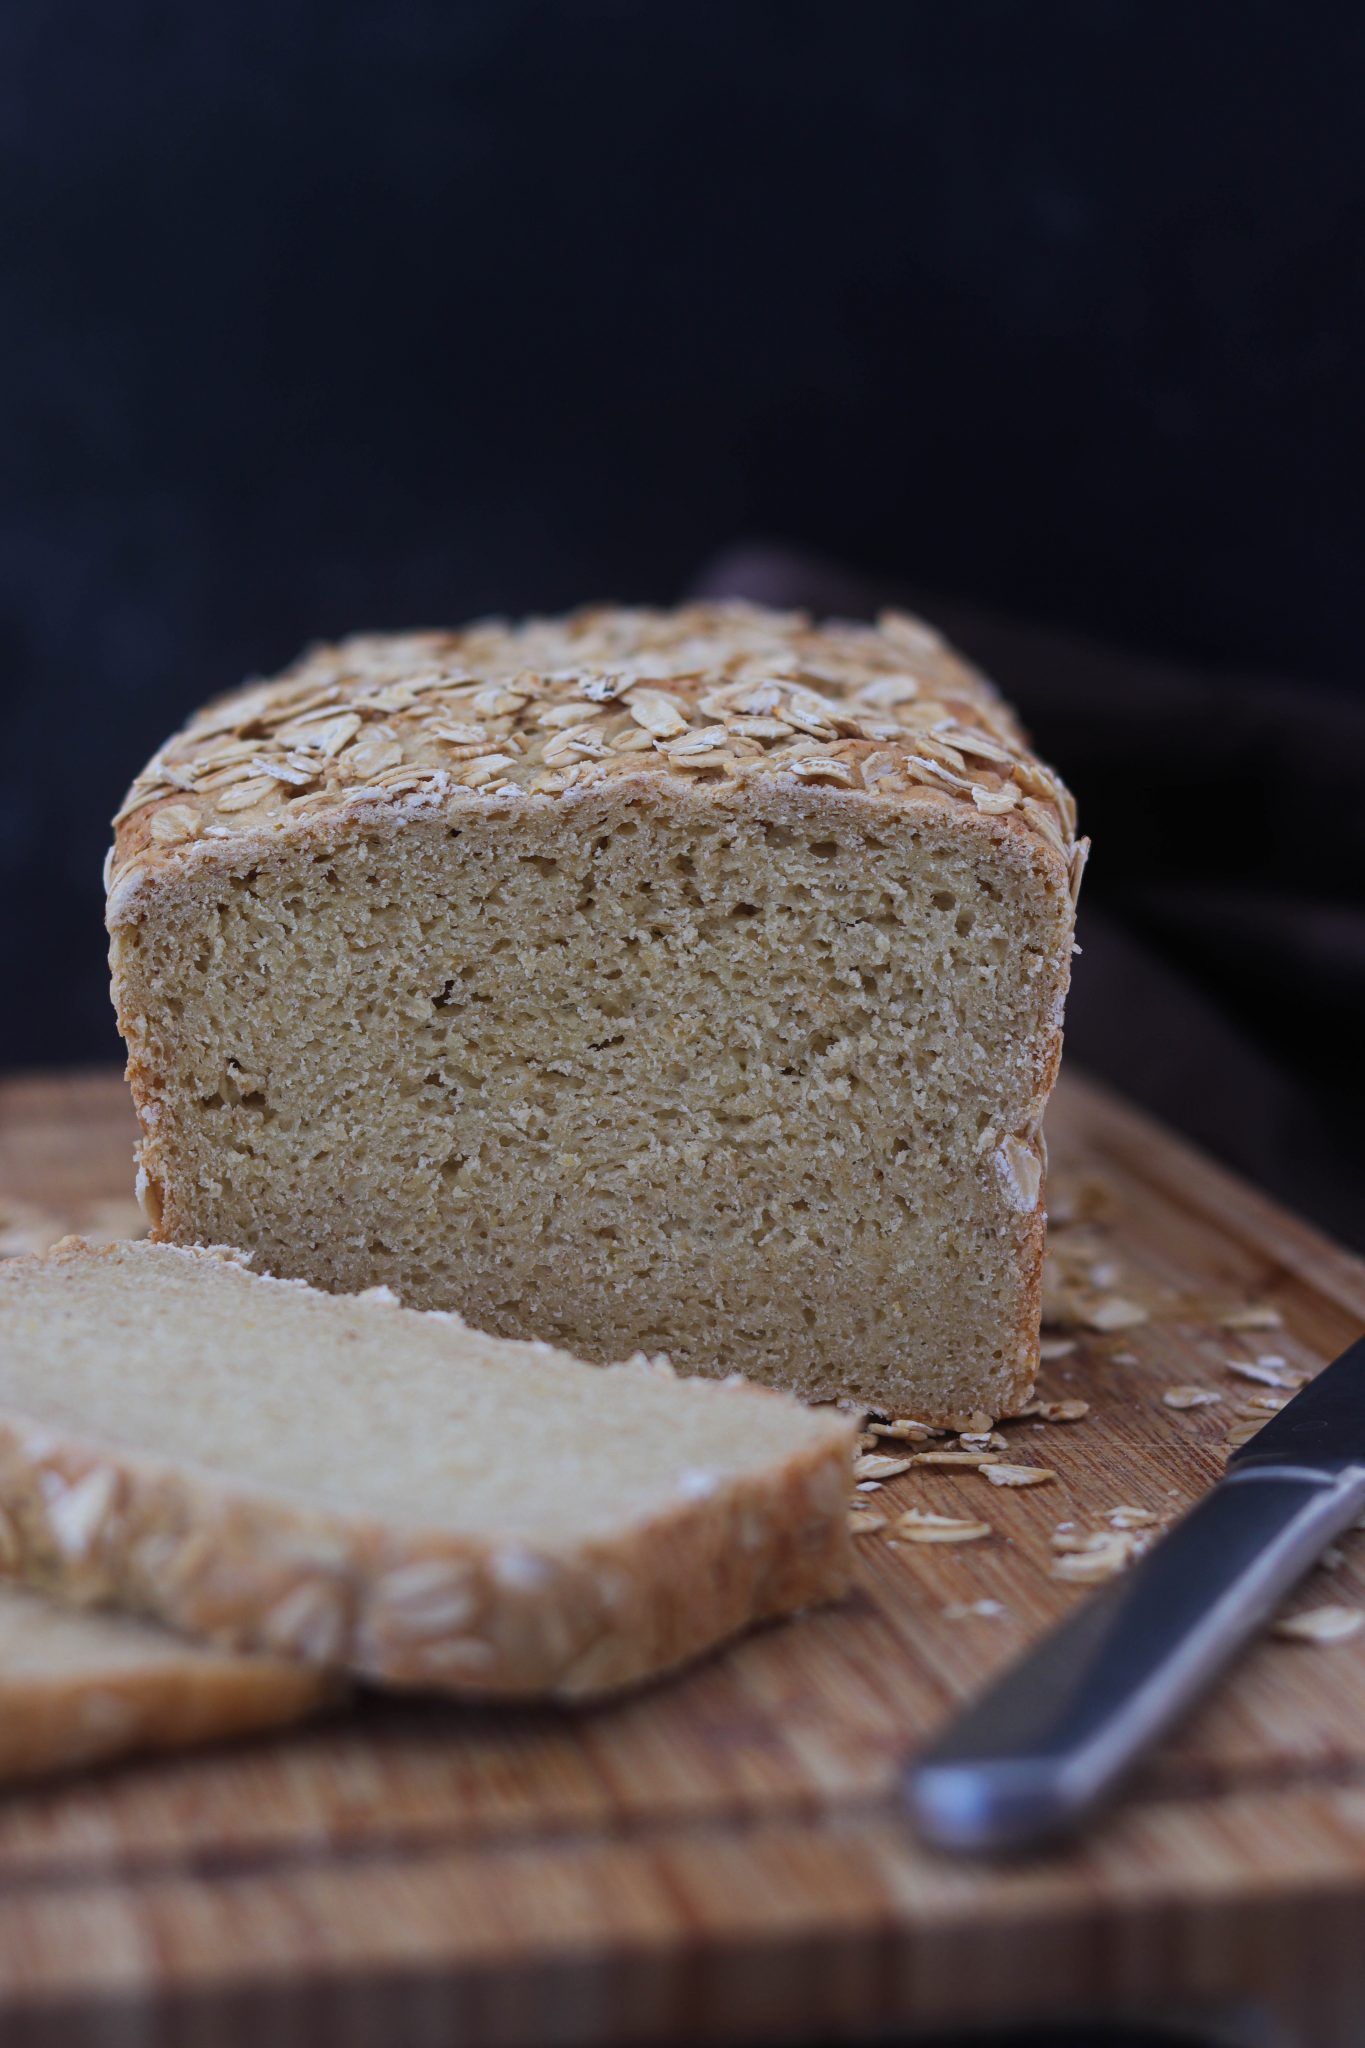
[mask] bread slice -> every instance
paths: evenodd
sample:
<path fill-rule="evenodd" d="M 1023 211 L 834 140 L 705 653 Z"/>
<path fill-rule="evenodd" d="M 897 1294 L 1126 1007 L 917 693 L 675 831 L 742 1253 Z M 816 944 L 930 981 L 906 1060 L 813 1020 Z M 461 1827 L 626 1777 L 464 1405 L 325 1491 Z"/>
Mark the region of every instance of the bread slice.
<path fill-rule="evenodd" d="M 248 1734 L 294 1722 L 327 1701 L 338 1689 L 329 1675 L 296 1661 L 241 1656 L 186 1641 L 153 1624 L 123 1615 L 79 1611 L 7 1583 L 0 1586 L 0 1784 L 103 1762 L 135 1751 L 179 1748 Z"/>
<path fill-rule="evenodd" d="M 592 1367 L 547 1347 L 486 1338 L 448 1314 L 404 1311 L 390 1297 L 341 1299 L 251 1273 L 230 1254 L 131 1244 L 92 1248 L 69 1238 L 45 1256 L 0 1263 L 0 1507 L 15 1572 L 70 1599 L 121 1604 L 222 1644 L 347 1668 L 379 1680 L 476 1694 L 584 1696 L 631 1684 L 691 1658 L 751 1622 L 837 1595 L 848 1583 L 851 1420 L 748 1385 L 679 1381 L 662 1361 Z"/>
<path fill-rule="evenodd" d="M 343 1291 L 388 1283 L 411 1305 L 456 1308 L 480 1329 L 553 1341 L 598 1360 L 664 1349 L 681 1370 L 727 1371 L 947 1424 L 1019 1404 L 1036 1370 L 1043 1221 L 1041 1117 L 1057 1068 L 1081 859 L 1070 795 L 1032 753 L 996 693 L 917 621 L 817 628 L 798 616 L 724 605 L 666 613 L 613 611 L 457 633 L 354 640 L 315 652 L 286 677 L 209 707 L 137 779 L 118 821 L 108 900 L 114 989 L 142 1131 L 142 1186 L 156 1238 L 251 1247 L 264 1269 Z"/>

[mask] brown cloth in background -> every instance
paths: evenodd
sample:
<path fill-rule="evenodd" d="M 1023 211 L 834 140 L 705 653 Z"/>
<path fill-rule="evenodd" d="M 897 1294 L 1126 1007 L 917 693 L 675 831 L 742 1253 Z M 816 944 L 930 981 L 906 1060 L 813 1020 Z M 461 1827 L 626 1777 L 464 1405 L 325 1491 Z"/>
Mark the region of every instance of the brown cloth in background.
<path fill-rule="evenodd" d="M 855 618 L 892 604 L 923 613 L 998 683 L 1075 792 L 1094 849 L 1082 896 L 1077 960 L 1067 1024 L 1068 1054 L 1356 1248 L 1365 1243 L 1365 708 L 1297 683 L 1186 668 L 990 616 L 912 588 L 865 578 L 783 546 L 745 545 L 727 552 L 702 573 L 693 595 L 733 595 Z"/>

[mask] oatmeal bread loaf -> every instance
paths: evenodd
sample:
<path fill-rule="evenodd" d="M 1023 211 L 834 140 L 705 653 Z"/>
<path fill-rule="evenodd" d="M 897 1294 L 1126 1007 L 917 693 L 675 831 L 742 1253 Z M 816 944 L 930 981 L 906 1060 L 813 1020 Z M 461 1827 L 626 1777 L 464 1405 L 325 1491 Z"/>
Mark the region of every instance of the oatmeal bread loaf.
<path fill-rule="evenodd" d="M 113 985 L 141 1127 L 141 1187 L 158 1240 L 243 1243 L 267 1270 L 342 1291 L 385 1283 L 418 1307 L 452 1307 L 489 1332 L 551 1339 L 595 1360 L 663 1350 L 685 1371 L 729 1371 L 945 1423 L 1018 1403 L 1035 1372 L 1043 1221 L 1042 1113 L 1057 1069 L 1080 864 L 1071 796 L 1031 751 L 998 695 L 924 626 L 900 615 L 863 628 L 732 604 L 671 611 L 595 610 L 559 620 L 347 641 L 204 710 L 139 775 L 119 815 L 107 883 Z"/>
<path fill-rule="evenodd" d="M 156 1625 L 130 1616 L 75 1609 L 14 1585 L 0 1584 L 0 1784 L 86 1767 L 136 1752 L 176 1749 L 242 1736 L 295 1722 L 331 1699 L 340 1689 L 329 1675 L 298 1661 L 244 1656 L 190 1642 Z"/>
<path fill-rule="evenodd" d="M 221 1645 L 350 1670 L 382 1682 L 479 1695 L 585 1697 L 631 1685 L 693 1658 L 748 1624 L 836 1596 L 849 1582 L 852 1420 L 761 1388 L 678 1378 L 664 1362 L 589 1366 L 549 1347 L 484 1337 L 450 1314 L 406 1311 L 386 1295 L 342 1299 L 250 1272 L 229 1253 L 128 1243 L 96 1248 L 68 1238 L 46 1255 L 0 1262 L 0 1503 L 13 1573 L 68 1600 L 124 1606 Z"/>

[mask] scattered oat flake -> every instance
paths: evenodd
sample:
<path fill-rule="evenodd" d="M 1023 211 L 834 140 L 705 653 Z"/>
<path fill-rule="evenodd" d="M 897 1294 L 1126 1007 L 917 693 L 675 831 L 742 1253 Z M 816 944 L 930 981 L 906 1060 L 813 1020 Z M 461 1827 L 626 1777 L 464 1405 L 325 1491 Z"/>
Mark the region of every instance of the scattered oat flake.
<path fill-rule="evenodd" d="M 1085 1310 L 1083 1320 L 1090 1328 L 1103 1333 L 1113 1332 L 1138 1326 L 1149 1321 L 1149 1310 L 1123 1297 L 1112 1295 L 1105 1297 Z"/>
<path fill-rule="evenodd" d="M 874 1454 L 863 1454 L 854 1460 L 854 1475 L 856 1479 L 872 1479 L 883 1480 L 901 1475 L 911 1468 L 911 1458 L 897 1458 Z"/>
<path fill-rule="evenodd" d="M 1300 1376 L 1288 1373 L 1283 1359 L 1272 1362 L 1265 1360 L 1249 1361 L 1226 1359 L 1224 1363 L 1227 1369 L 1238 1376 L 1273 1388 L 1291 1389 L 1302 1382 Z"/>
<path fill-rule="evenodd" d="M 1239 1407 L 1238 1413 L 1243 1417 L 1278 1414 L 1289 1405 L 1293 1390 L 1285 1390 L 1281 1392 L 1268 1392 L 1251 1396 Z"/>
<path fill-rule="evenodd" d="M 993 1466 L 999 1462 L 998 1453 L 990 1451 L 932 1450 L 915 1454 L 911 1462 L 916 1466 L 979 1468 Z"/>
<path fill-rule="evenodd" d="M 1217 1319 L 1222 1328 L 1235 1329 L 1265 1329 L 1282 1327 L 1283 1319 L 1279 1311 L 1267 1303 L 1253 1303 L 1233 1308 L 1223 1313 Z"/>
<path fill-rule="evenodd" d="M 1044 1337 L 1040 1343 L 1039 1351 L 1040 1359 L 1044 1362 L 1056 1361 L 1068 1356 L 1077 1350 L 1077 1340 L 1072 1338 Z"/>
<path fill-rule="evenodd" d="M 988 1597 L 969 1602 L 955 1602 L 947 1604 L 942 1610 L 943 1619 L 955 1622 L 976 1618 L 997 1618 L 1003 1616 L 1006 1611 L 1002 1602 Z"/>
<path fill-rule="evenodd" d="M 1114 1530 L 1108 1539 L 1102 1539 L 1082 1549 L 1068 1550 L 1053 1558 L 1052 1577 L 1076 1583 L 1094 1583 L 1116 1575 L 1128 1566 L 1136 1553 L 1123 1533 Z"/>
<path fill-rule="evenodd" d="M 1033 1404 L 1033 1412 L 1044 1422 L 1062 1424 L 1078 1422 L 1090 1413 L 1090 1403 L 1077 1397 L 1057 1400 L 1046 1400 Z"/>
<path fill-rule="evenodd" d="M 896 1525 L 897 1534 L 909 1541 L 920 1543 L 964 1543 L 984 1539 L 992 1533 L 988 1523 L 971 1519 L 939 1515 L 919 1510 L 910 1510 L 901 1515 Z"/>
<path fill-rule="evenodd" d="M 848 1517 L 848 1525 L 852 1535 L 863 1536 L 884 1529 L 887 1525 L 885 1516 L 867 1511 L 850 1511 Z"/>
<path fill-rule="evenodd" d="M 1166 1390 L 1161 1397 L 1164 1405 L 1174 1410 L 1189 1410 L 1221 1402 L 1223 1397 L 1219 1392 L 1190 1385 L 1177 1385 Z"/>
<path fill-rule="evenodd" d="M 1056 1475 L 1051 1469 L 1004 1463 L 994 1463 L 984 1467 L 984 1477 L 993 1485 L 1011 1488 L 1025 1488 L 1041 1485 L 1055 1480 Z"/>
<path fill-rule="evenodd" d="M 1357 1634 L 1365 1623 L 1365 1611 L 1340 1605 L 1324 1605 L 1278 1619 L 1272 1625 L 1273 1633 L 1286 1639 L 1323 1644 L 1345 1641 Z"/>
<path fill-rule="evenodd" d="M 1120 1505 L 1109 1511 L 1107 1518 L 1112 1527 L 1119 1530 L 1127 1530 L 1148 1527 L 1156 1523 L 1160 1519 L 1154 1511 L 1127 1505 Z"/>
<path fill-rule="evenodd" d="M 900 1418 L 885 1422 L 870 1422 L 868 1428 L 871 1435 L 878 1438 L 916 1442 L 923 1442 L 945 1433 L 941 1429 L 907 1418 Z"/>
<path fill-rule="evenodd" d="M 1129 1351 L 1111 1353 L 1111 1363 L 1128 1366 L 1136 1365 L 1140 1362 L 1137 1354 Z"/>
<path fill-rule="evenodd" d="M 855 1490 L 860 1494 L 883 1491 L 882 1482 L 878 1480 L 863 1480 L 858 1483 Z"/>

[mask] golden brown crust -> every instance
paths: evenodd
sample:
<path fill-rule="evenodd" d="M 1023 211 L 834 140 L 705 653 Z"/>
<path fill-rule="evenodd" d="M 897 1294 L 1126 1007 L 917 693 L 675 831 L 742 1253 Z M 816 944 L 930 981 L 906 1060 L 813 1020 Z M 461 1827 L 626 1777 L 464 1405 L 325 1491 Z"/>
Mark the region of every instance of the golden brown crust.
<path fill-rule="evenodd" d="M 54 1617 L 66 1647 L 48 1672 L 30 1652 L 22 1672 L 0 1674 L 0 1783 L 16 1782 L 105 1762 L 134 1753 L 178 1749 L 237 1738 L 294 1723 L 340 1697 L 343 1687 L 332 1674 L 294 1661 L 241 1656 L 178 1640 L 150 1625 L 123 1617 L 73 1612 Z M 41 1627 L 47 1602 L 18 1588 L 3 1588 L 0 1597 L 7 1615 L 14 1609 L 16 1626 Z"/>
<path fill-rule="evenodd" d="M 836 1597 L 848 1587 L 852 1557 L 845 1512 L 854 1423 L 833 1413 L 813 1423 L 807 1442 L 751 1474 L 699 1485 L 695 1498 L 668 1501 L 652 1521 L 555 1556 L 433 1527 L 398 1525 L 315 1507 L 228 1473 L 65 1432 L 40 1419 L 0 1407 L 0 1530 L 16 1576 L 69 1600 L 122 1606 L 217 1644 L 348 1670 L 381 1682 L 479 1695 L 589 1697 L 653 1678 L 761 1619 Z M 231 1251 L 134 1245 L 92 1247 L 70 1238 L 40 1259 L 15 1259 L 3 1271 L 7 1287 L 22 1288 L 26 1268 L 134 1255 L 147 1261 L 149 1288 L 157 1260 L 236 1261 Z M 657 1369 L 641 1361 L 602 1369 L 601 1401 L 612 1401 L 612 1375 Z M 301 1282 L 259 1278 L 252 1285 L 313 1295 Z M 787 1402 L 787 1397 L 749 1388 L 745 1402 Z M 409 1313 L 378 1300 L 364 1306 L 375 1315 Z"/>
<path fill-rule="evenodd" d="M 139 774 L 118 814 L 109 870 L 111 924 L 123 917 L 145 879 L 254 840 L 388 811 L 548 802 L 615 782 L 702 802 L 764 781 L 882 804 L 946 805 L 998 821 L 1046 848 L 1078 880 L 1084 857 L 1069 791 L 1032 752 L 998 693 L 920 621 L 886 613 L 876 627 L 829 623 L 741 604 L 706 604 L 669 612 L 599 609 L 513 626 L 486 622 L 458 632 L 361 637 L 313 650 L 281 678 L 234 693 L 202 710 Z"/>

